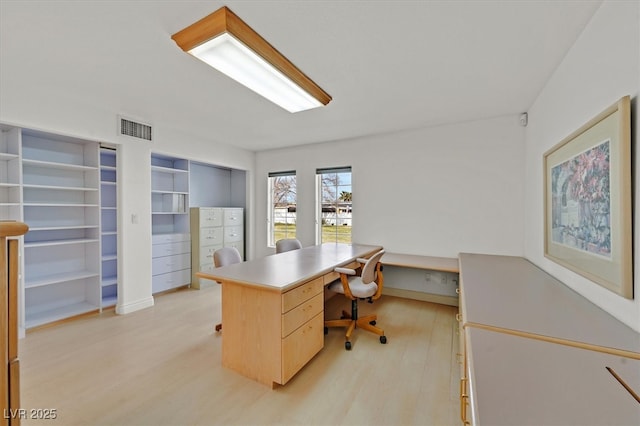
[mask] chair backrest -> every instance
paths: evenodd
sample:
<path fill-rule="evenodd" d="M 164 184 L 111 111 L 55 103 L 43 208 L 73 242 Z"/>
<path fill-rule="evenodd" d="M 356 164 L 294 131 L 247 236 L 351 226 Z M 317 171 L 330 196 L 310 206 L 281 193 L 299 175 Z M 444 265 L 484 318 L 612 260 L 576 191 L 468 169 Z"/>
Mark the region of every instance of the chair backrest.
<path fill-rule="evenodd" d="M 242 258 L 238 250 L 234 247 L 225 247 L 214 251 L 213 258 L 215 267 L 219 267 L 233 264 L 242 262 Z"/>
<path fill-rule="evenodd" d="M 368 284 L 374 281 L 377 277 L 377 271 L 376 267 L 381 258 L 385 252 L 384 250 L 381 250 L 375 254 L 368 259 L 364 266 L 362 270 L 361 277 L 363 283 Z"/>
<path fill-rule="evenodd" d="M 298 249 L 302 248 L 301 242 L 297 239 L 281 239 L 276 242 L 276 253 L 280 253 Z"/>

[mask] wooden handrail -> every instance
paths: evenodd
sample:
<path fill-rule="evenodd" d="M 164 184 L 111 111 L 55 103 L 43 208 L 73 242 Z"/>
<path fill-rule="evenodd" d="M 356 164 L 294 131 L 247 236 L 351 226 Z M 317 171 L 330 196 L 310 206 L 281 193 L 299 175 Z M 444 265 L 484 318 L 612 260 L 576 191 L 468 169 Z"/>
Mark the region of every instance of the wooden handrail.
<path fill-rule="evenodd" d="M 0 221 L 0 237 L 5 237 L 20 236 L 25 234 L 29 229 L 28 225 L 22 222 L 12 221 Z"/>

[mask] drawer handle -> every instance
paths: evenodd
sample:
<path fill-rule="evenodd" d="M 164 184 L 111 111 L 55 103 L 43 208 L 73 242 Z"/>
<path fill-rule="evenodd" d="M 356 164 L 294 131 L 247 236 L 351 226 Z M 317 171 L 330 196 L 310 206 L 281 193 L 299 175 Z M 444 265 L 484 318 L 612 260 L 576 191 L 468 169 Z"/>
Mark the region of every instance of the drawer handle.
<path fill-rule="evenodd" d="M 303 312 L 307 312 L 308 310 L 313 308 L 313 305 L 309 304 L 307 307 L 302 309 Z"/>

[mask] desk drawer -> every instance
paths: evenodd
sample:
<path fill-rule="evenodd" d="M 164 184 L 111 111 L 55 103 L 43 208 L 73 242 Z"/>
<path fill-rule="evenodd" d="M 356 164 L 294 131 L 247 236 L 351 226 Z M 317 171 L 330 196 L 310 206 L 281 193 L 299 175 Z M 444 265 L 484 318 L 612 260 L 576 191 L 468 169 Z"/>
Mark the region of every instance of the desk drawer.
<path fill-rule="evenodd" d="M 292 377 L 316 354 L 322 349 L 324 341 L 324 318 L 323 313 L 320 313 L 282 340 L 282 382 L 283 386 Z"/>
<path fill-rule="evenodd" d="M 322 293 L 321 293 L 302 303 L 288 312 L 282 315 L 282 336 L 283 338 L 287 336 L 296 329 L 308 321 L 319 313 L 323 312 L 324 297 Z"/>
<path fill-rule="evenodd" d="M 322 292 L 323 288 L 323 277 L 318 278 L 305 283 L 287 292 L 282 295 L 282 313 L 288 312 L 290 310 L 305 301 Z"/>

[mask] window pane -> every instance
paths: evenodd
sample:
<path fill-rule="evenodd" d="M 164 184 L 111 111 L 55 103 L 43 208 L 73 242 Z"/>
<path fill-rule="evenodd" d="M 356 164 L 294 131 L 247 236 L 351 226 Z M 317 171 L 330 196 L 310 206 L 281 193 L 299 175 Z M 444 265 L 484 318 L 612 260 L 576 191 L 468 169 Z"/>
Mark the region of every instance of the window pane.
<path fill-rule="evenodd" d="M 320 193 L 318 199 L 321 200 L 320 213 L 320 224 L 321 230 L 320 235 L 322 243 L 329 242 L 351 243 L 352 217 L 352 199 L 351 172 L 341 171 L 339 172 L 323 172 L 318 174 L 320 181 L 319 189 Z"/>
<path fill-rule="evenodd" d="M 276 241 L 286 238 L 296 238 L 296 232 L 297 197 L 296 190 L 296 175 L 287 175 L 285 176 L 274 176 L 269 178 L 270 196 L 270 203 L 269 207 L 270 211 L 269 242 L 269 246 L 274 246 Z"/>

